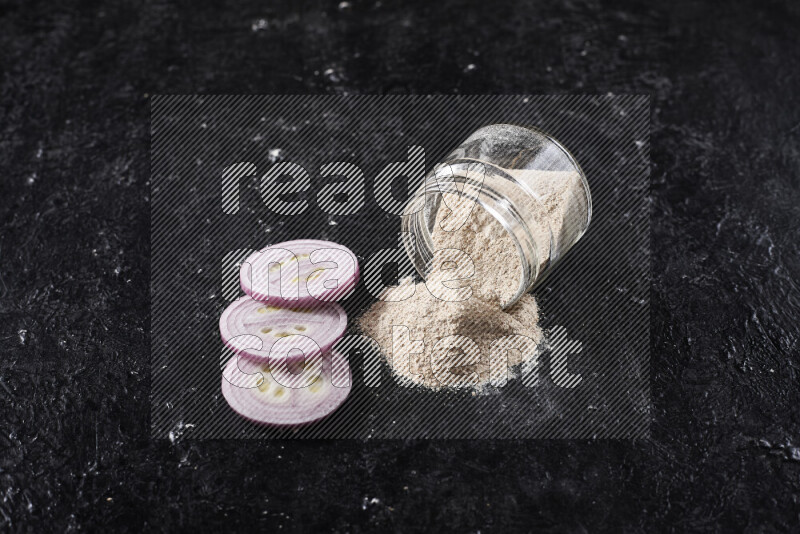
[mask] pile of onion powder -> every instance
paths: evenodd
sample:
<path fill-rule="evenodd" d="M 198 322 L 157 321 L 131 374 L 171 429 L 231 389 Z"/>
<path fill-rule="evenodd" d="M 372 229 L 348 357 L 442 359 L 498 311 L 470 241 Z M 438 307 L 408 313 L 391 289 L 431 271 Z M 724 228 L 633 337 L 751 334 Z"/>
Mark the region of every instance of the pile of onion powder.
<path fill-rule="evenodd" d="M 399 381 L 433 389 L 466 387 L 481 391 L 491 384 L 499 384 L 519 371 L 520 364 L 535 362 L 542 337 L 537 304 L 532 294 L 526 294 L 514 305 L 506 309 L 501 307 L 517 290 L 521 274 L 521 264 L 513 241 L 501 224 L 480 206 L 462 204 L 458 209 L 472 210 L 465 214 L 443 209 L 437 213 L 436 224 L 440 225 L 447 216 L 462 217 L 467 221 L 456 231 L 434 232 L 433 237 L 437 252 L 434 261 L 445 267 L 464 263 L 456 260 L 455 255 L 463 253 L 470 257 L 475 270 L 456 275 L 446 269 L 431 273 L 425 282 L 415 282 L 410 278 L 402 278 L 399 285 L 388 289 L 357 321 L 361 332 L 377 341 L 386 360 Z M 441 288 L 436 272 L 449 281 L 455 278 L 466 282 L 461 289 L 469 296 L 462 300 L 450 300 L 437 297 Z"/>

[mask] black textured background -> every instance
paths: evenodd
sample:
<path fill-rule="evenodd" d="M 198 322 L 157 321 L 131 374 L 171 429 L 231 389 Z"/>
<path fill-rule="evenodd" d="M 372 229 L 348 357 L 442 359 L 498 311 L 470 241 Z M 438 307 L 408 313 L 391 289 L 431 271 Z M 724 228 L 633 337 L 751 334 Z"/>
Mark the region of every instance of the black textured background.
<path fill-rule="evenodd" d="M 432 529 L 434 524 L 460 531 L 796 531 L 800 516 L 800 407 L 798 340 L 800 256 L 800 100 L 799 10 L 795 4 L 764 1 L 703 4 L 682 1 L 662 3 L 543 2 L 522 7 L 506 3 L 404 2 L 339 2 L 230 3 L 223 9 L 205 3 L 0 2 L 0 222 L 0 340 L 0 526 L 13 531 L 128 529 L 246 529 L 351 531 Z M 652 94 L 653 292 L 652 352 L 654 415 L 650 441 L 551 442 L 202 442 L 149 440 L 148 191 L 149 93 L 552 93 L 612 91 Z"/>

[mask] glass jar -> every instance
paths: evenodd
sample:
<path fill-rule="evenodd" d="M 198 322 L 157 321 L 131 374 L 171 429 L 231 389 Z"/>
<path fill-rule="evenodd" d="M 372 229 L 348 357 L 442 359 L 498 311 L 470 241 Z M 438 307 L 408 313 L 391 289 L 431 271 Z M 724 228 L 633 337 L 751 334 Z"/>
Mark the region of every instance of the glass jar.
<path fill-rule="evenodd" d="M 480 128 L 451 153 L 427 175 L 424 182 L 407 202 L 402 219 L 405 249 L 423 280 L 429 272 L 435 252 L 433 238 L 434 231 L 445 231 L 435 227 L 436 216 L 443 203 L 443 195 L 455 194 L 477 203 L 500 223 L 515 244 L 521 265 L 521 274 L 517 291 L 503 306 L 507 308 L 533 288 L 544 276 L 584 234 L 591 219 L 592 206 L 590 192 L 585 175 L 575 159 L 558 141 L 537 129 L 506 124 L 497 124 Z"/>

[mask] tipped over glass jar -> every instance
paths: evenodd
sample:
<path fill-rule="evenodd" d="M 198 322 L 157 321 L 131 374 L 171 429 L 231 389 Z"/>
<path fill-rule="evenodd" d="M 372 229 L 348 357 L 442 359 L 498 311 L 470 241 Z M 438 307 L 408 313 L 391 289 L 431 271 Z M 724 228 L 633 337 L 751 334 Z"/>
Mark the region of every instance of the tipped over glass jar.
<path fill-rule="evenodd" d="M 551 136 L 534 128 L 503 124 L 495 124 L 478 129 L 429 173 L 418 190 L 414 192 L 406 205 L 402 218 L 403 234 L 414 238 L 404 240 L 406 252 L 420 275 L 426 280 L 432 271 L 436 251 L 442 249 L 442 232 L 452 232 L 457 226 L 458 212 L 479 206 L 506 231 L 502 239 L 512 243 L 517 252 L 509 252 L 519 261 L 519 265 L 503 272 L 505 277 L 500 284 L 509 288 L 501 292 L 500 303 L 505 308 L 511 306 L 535 286 L 585 233 L 591 220 L 592 206 L 590 190 L 583 171 L 571 153 Z M 483 243 L 470 243 L 472 252 L 490 249 L 491 242 Z M 496 241 L 496 234 L 486 233 L 483 238 Z"/>

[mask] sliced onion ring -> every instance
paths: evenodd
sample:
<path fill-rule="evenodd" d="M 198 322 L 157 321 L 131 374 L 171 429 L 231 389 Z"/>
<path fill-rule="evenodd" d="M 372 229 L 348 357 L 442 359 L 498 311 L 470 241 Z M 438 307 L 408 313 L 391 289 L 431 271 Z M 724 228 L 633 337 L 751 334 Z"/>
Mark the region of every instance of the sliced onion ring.
<path fill-rule="evenodd" d="M 295 240 L 272 245 L 250 255 L 242 264 L 240 271 L 240 286 L 245 293 L 256 300 L 283 307 L 305 307 L 321 301 L 326 302 L 337 301 L 350 295 L 358 281 L 360 273 L 358 262 L 354 253 L 340 244 L 319 240 Z"/>
<path fill-rule="evenodd" d="M 220 317 L 220 332 L 222 340 L 231 350 L 243 357 L 265 362 L 269 359 L 301 360 L 305 357 L 314 357 L 328 352 L 331 348 L 344 334 L 347 324 L 347 316 L 343 308 L 335 303 L 316 302 L 312 308 L 280 308 L 257 301 L 245 295 L 229 305 Z M 277 340 L 287 338 L 277 348 L 281 350 L 273 350 Z M 286 350 L 287 346 L 298 350 Z"/>
<path fill-rule="evenodd" d="M 350 369 L 346 359 L 340 352 L 332 351 L 329 358 L 324 358 L 321 373 L 311 384 L 303 388 L 289 388 L 281 386 L 272 376 L 268 367 L 262 362 L 234 357 L 228 362 L 223 373 L 221 389 L 226 401 L 233 410 L 243 417 L 257 423 L 271 426 L 290 427 L 303 425 L 317 421 L 329 415 L 343 403 L 349 394 L 351 387 Z"/>

